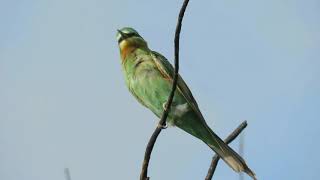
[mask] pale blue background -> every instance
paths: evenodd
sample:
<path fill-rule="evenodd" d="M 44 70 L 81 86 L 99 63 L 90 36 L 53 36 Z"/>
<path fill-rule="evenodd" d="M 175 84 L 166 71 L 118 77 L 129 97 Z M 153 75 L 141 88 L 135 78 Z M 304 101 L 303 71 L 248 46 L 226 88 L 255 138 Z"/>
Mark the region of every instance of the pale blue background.
<path fill-rule="evenodd" d="M 63 169 L 69 166 L 73 180 L 125 180 L 138 179 L 146 143 L 156 124 L 157 118 L 148 110 L 139 105 L 129 93 L 125 86 L 120 66 L 119 53 L 115 37 L 116 29 L 125 26 L 134 26 L 148 42 L 151 48 L 162 53 L 171 60 L 173 56 L 173 38 L 177 15 L 183 1 L 137 1 L 121 0 L 117 1 L 99 0 L 86 1 L 80 0 L 0 0 L 0 180 L 64 180 Z M 181 50 L 181 73 L 193 92 L 207 121 L 222 138 L 231 131 L 243 120 L 247 119 L 249 124 L 245 132 L 245 159 L 261 180 L 285 180 L 320 179 L 320 147 L 319 143 L 320 129 L 320 0 L 217 0 L 195 1 L 191 0 L 182 29 Z M 190 180 L 203 179 L 213 154 L 210 149 L 196 139 L 175 128 L 171 128 L 161 134 L 152 157 L 150 172 L 153 180 L 173 179 Z M 237 179 L 238 175 L 230 170 L 224 163 L 220 163 L 215 175 L 215 179 Z M 237 149 L 238 145 L 236 140 L 232 146 Z"/>

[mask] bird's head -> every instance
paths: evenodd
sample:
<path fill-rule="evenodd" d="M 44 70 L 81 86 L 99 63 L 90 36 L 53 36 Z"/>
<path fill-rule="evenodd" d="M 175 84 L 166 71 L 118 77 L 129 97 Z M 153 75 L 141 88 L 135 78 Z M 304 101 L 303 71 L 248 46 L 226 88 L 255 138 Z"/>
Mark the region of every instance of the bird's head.
<path fill-rule="evenodd" d="M 129 53 L 133 50 L 137 48 L 148 48 L 147 45 L 146 41 L 141 37 L 137 31 L 132 28 L 128 27 L 125 27 L 117 31 L 116 38 L 117 38 L 119 47 L 122 58 L 123 58 Z"/>

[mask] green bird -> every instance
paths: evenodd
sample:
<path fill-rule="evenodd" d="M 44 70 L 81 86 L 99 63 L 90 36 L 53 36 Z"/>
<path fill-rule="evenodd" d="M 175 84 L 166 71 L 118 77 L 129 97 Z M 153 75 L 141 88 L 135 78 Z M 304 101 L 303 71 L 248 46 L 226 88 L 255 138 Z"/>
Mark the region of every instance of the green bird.
<path fill-rule="evenodd" d="M 167 99 L 171 91 L 174 73 L 174 68 L 164 56 L 157 52 L 150 50 L 146 41 L 139 35 L 137 31 L 129 27 L 125 27 L 118 31 L 116 36 L 118 41 L 120 52 L 122 68 L 125 76 L 126 85 L 134 97 L 144 106 L 150 109 L 156 116 L 161 117 L 164 109 L 166 105 Z M 205 143 L 215 152 L 236 172 L 245 172 L 254 179 L 256 179 L 254 172 L 248 167 L 242 157 L 239 155 L 231 148 L 217 135 L 210 129 L 200 111 L 197 103 L 188 87 L 179 74 L 177 87 L 169 115 L 167 121 L 169 125 L 178 127 L 201 140 Z"/>

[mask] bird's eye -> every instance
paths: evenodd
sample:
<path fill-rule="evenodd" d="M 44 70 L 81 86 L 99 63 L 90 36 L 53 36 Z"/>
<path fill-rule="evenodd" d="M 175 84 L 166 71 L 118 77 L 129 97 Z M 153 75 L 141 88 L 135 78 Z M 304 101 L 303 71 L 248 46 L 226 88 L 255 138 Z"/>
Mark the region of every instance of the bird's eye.
<path fill-rule="evenodd" d="M 140 37 L 139 36 L 138 34 L 134 32 L 129 32 L 131 33 L 126 33 L 122 36 L 120 38 L 118 41 L 119 44 L 122 40 L 128 39 L 126 38 L 136 37 L 134 36 L 138 37 L 136 36 Z"/>
<path fill-rule="evenodd" d="M 137 34 L 133 32 L 131 32 L 127 34 L 127 38 L 134 37 L 132 36 L 137 36 Z"/>

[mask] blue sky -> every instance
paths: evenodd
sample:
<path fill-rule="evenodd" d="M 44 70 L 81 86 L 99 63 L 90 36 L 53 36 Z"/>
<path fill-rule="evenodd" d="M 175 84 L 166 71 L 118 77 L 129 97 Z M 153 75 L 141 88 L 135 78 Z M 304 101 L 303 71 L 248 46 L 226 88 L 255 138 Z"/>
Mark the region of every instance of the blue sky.
<path fill-rule="evenodd" d="M 157 118 L 148 110 L 142 107 L 129 93 L 125 86 L 120 64 L 119 53 L 115 37 L 116 29 L 126 26 L 132 26 L 148 41 L 151 48 L 160 52 L 171 61 L 173 56 L 173 38 L 177 15 L 183 1 L 109 1 L 95 0 L 91 1 L 59 0 L 15 0 L 9 1 L 1 0 L 0 5 L 0 147 L 0 180 L 64 180 L 63 169 L 69 166 L 73 180 L 101 179 L 138 179 L 145 146 L 156 124 Z M 320 135 L 320 69 L 320 4 L 318 0 L 268 1 L 244 1 L 229 0 L 225 1 L 191 1 L 187 10 L 182 29 L 181 40 L 181 73 L 196 98 L 208 124 L 223 138 L 245 119 L 249 124 L 245 131 L 245 159 L 260 179 L 319 179 L 320 146 L 317 139 Z M 168 179 L 202 179 L 206 174 L 213 152 L 198 140 L 176 128 L 169 128 L 160 135 L 151 160 L 150 174 L 153 180 Z M 215 179 L 237 179 L 238 175 L 228 168 L 224 163 L 220 163 L 215 174 Z M 237 149 L 238 145 L 236 140 L 231 146 Z"/>

